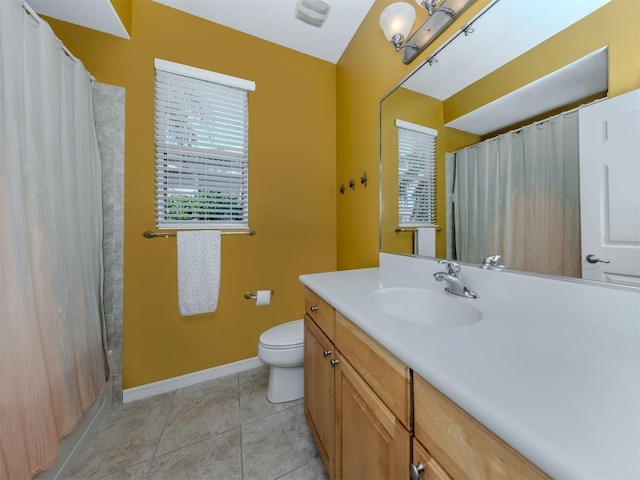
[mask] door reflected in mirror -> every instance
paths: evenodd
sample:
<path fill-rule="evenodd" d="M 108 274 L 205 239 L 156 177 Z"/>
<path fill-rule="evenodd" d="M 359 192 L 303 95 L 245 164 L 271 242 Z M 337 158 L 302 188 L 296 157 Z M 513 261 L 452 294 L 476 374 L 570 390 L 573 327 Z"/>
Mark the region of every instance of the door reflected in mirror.
<path fill-rule="evenodd" d="M 609 19 L 629 14 L 630 4 L 624 0 L 586 0 L 582 2 L 550 2 L 546 9 L 533 8 L 534 1 L 502 0 L 491 3 L 446 44 L 380 102 L 380 143 L 381 165 L 380 188 L 380 248 L 382 252 L 415 254 L 414 231 L 401 227 L 398 211 L 399 196 L 397 120 L 409 122 L 437 131 L 436 224 L 444 228 L 435 233 L 435 256 L 478 264 L 489 254 L 501 254 L 501 263 L 512 269 L 640 286 L 640 147 L 637 141 L 640 102 L 629 96 L 621 113 L 594 121 L 609 126 L 616 143 L 612 161 L 592 168 L 612 174 L 593 180 L 586 176 L 580 149 L 593 149 L 583 138 L 594 139 L 581 115 L 600 104 L 610 104 L 606 97 L 613 87 L 616 96 L 639 87 L 637 78 L 631 76 L 629 65 L 640 68 L 640 45 L 630 46 L 624 37 L 624 28 Z M 585 237 L 582 216 L 594 209 L 601 212 L 604 204 L 622 207 L 594 221 L 605 229 L 597 231 L 598 238 L 584 245 Z M 587 253 L 606 260 L 608 255 L 616 258 L 621 249 L 627 256 L 616 264 L 586 261 Z M 640 18 L 625 23 L 626 27 L 640 28 Z M 547 30 L 532 29 L 530 25 L 544 25 Z M 624 156 L 626 163 L 612 162 Z M 541 15 L 554 21 L 539 21 Z"/>

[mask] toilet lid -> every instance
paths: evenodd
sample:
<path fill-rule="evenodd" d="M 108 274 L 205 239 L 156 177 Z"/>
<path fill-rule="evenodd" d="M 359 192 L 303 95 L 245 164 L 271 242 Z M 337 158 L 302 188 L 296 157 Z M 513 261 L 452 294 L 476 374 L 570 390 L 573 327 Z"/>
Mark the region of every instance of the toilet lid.
<path fill-rule="evenodd" d="M 259 340 L 260 344 L 269 348 L 287 348 L 302 345 L 304 340 L 304 333 L 303 320 L 297 320 L 278 325 L 262 333 Z"/>

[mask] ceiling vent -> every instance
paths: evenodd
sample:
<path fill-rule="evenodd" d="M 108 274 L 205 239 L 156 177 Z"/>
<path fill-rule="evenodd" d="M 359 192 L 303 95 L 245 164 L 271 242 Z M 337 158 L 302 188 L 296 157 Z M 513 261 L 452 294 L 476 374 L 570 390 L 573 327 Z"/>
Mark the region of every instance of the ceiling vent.
<path fill-rule="evenodd" d="M 295 17 L 303 22 L 304 22 L 315 27 L 322 27 L 328 15 L 331 8 L 330 4 L 323 0 L 298 0 L 295 9 Z"/>

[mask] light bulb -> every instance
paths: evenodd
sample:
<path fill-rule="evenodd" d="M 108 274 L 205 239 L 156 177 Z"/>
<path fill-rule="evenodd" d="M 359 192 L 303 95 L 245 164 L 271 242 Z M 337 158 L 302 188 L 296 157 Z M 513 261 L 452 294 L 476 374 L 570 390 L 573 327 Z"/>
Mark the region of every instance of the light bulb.
<path fill-rule="evenodd" d="M 408 2 L 396 2 L 386 7 L 380 15 L 379 24 L 386 38 L 398 48 L 400 43 L 408 36 L 410 32 L 416 17 L 415 9 Z"/>

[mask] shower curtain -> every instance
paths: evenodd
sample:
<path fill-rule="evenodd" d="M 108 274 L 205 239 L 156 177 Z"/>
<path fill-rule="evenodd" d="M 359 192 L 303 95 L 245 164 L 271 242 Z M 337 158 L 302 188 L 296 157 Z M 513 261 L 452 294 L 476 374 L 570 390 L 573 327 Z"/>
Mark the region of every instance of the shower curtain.
<path fill-rule="evenodd" d="M 102 323 L 102 228 L 100 164 L 91 101 L 91 79 L 81 63 L 66 53 L 48 25 L 25 7 L 21 0 L 2 0 L 0 4 L 0 478 L 29 478 L 54 462 L 59 450 L 59 440 L 71 431 L 105 388 L 106 370 Z"/>
<path fill-rule="evenodd" d="M 580 242 L 578 117 L 578 112 L 574 111 L 550 118 L 463 149 L 455 153 L 454 202 L 455 232 L 455 247 L 458 260 L 479 264 L 488 254 L 501 254 L 501 260 L 507 267 L 535 272 L 577 277 L 581 277 Z"/>

